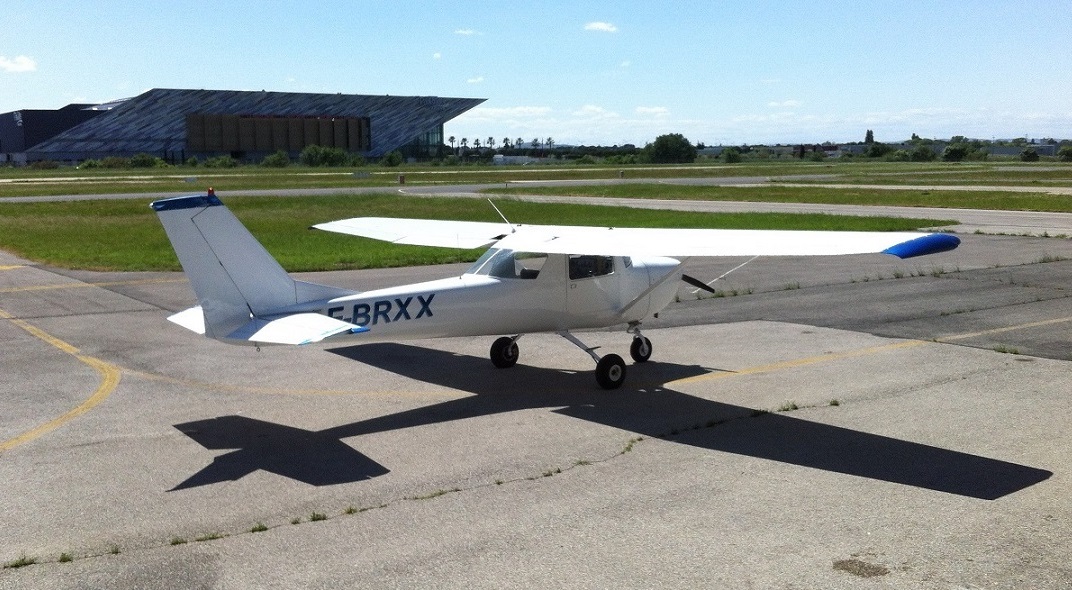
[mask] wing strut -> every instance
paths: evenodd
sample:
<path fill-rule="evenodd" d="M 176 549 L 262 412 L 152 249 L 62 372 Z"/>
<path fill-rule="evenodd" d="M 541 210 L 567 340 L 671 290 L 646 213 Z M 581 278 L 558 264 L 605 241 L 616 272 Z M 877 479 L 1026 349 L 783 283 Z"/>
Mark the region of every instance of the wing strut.
<path fill-rule="evenodd" d="M 499 209 L 489 197 L 488 202 L 499 215 L 503 220 L 511 229 L 511 233 L 516 233 L 516 228 L 506 217 Z"/>
<path fill-rule="evenodd" d="M 702 283 L 698 280 L 691 277 L 682 276 L 682 279 L 686 282 L 696 287 L 691 294 L 695 295 L 701 290 L 707 291 L 711 293 L 715 293 L 714 289 L 711 288 L 710 285 L 724 278 L 730 274 L 750 263 L 761 256 L 753 256 L 753 257 L 741 264 L 733 268 L 712 280 L 706 283 Z M 689 281 L 690 278 L 696 282 Z"/>

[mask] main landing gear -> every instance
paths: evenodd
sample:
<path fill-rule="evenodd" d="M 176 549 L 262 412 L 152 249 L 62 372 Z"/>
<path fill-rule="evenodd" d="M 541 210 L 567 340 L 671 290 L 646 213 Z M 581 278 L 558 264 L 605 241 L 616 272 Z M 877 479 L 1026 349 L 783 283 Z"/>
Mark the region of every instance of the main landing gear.
<path fill-rule="evenodd" d="M 624 360 L 617 354 L 598 355 L 595 351 L 598 347 L 589 347 L 567 330 L 558 334 L 589 354 L 596 363 L 595 377 L 598 384 L 604 389 L 611 390 L 619 388 L 624 382 L 626 374 L 626 366 Z M 508 368 L 515 365 L 519 357 L 519 350 L 517 342 L 521 335 L 510 337 L 502 337 L 495 340 L 490 349 L 490 359 L 497 368 Z M 634 336 L 630 348 L 630 355 L 636 363 L 646 362 L 652 354 L 652 345 L 649 339 L 642 335 L 638 323 L 632 323 L 626 331 Z"/>

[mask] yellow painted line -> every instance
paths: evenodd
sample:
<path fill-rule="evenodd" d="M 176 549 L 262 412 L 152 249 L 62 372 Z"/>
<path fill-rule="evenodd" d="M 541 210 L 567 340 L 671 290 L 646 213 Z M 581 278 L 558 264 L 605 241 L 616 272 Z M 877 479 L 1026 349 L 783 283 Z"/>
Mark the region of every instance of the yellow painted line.
<path fill-rule="evenodd" d="M 675 384 L 686 384 L 710 380 L 772 372 L 820 363 L 875 354 L 883 352 L 922 345 L 926 341 L 914 340 L 908 340 L 894 343 L 837 353 L 831 353 L 746 368 L 734 371 L 715 372 L 676 380 L 665 384 L 669 386 Z"/>
<path fill-rule="evenodd" d="M 12 293 L 53 290 L 75 289 L 95 287 L 133 286 L 142 285 L 186 282 L 188 279 L 182 278 L 180 279 L 148 279 L 94 283 L 76 282 L 67 283 L 52 285 L 42 285 L 19 287 L 13 287 L 0 289 L 0 293 Z"/>
<path fill-rule="evenodd" d="M 221 393 L 233 393 L 259 395 L 331 396 L 401 396 L 424 397 L 438 396 L 444 392 L 436 391 L 425 391 L 381 390 L 369 391 L 347 390 L 274 388 L 214 383 L 130 369 L 124 369 L 125 374 L 132 376 L 189 388 Z M 457 397 L 457 393 L 450 389 L 450 397 Z"/>
<path fill-rule="evenodd" d="M 716 379 L 765 373 L 794 368 L 814 364 L 868 355 L 926 344 L 928 341 L 911 340 L 839 353 L 832 353 L 769 364 L 756 366 L 734 371 L 720 371 L 676 380 L 665 384 L 685 384 Z M 1068 322 L 1072 322 L 1072 316 L 1068 316 L 969 333 L 965 333 L 938 338 L 933 342 L 946 343 L 983 336 Z"/>
<path fill-rule="evenodd" d="M 938 338 L 936 341 L 941 342 L 948 342 L 1001 333 L 1017 330 L 1051 325 L 1059 323 L 1072 322 L 1072 316 L 1057 318 L 1027 323 L 1004 327 L 969 333 L 960 334 Z"/>
<path fill-rule="evenodd" d="M 0 453 L 35 439 L 56 429 L 93 408 L 105 400 L 117 387 L 121 378 L 121 370 L 116 366 L 96 358 L 83 354 L 75 347 L 22 320 L 16 318 L 0 309 L 0 319 L 8 321 L 48 344 L 74 357 L 81 362 L 97 371 L 101 378 L 100 383 L 92 395 L 76 407 L 56 418 L 6 441 L 0 441 Z"/>
<path fill-rule="evenodd" d="M 16 269 L 23 268 L 26 266 L 24 265 L 0 265 L 0 271 L 14 270 Z"/>

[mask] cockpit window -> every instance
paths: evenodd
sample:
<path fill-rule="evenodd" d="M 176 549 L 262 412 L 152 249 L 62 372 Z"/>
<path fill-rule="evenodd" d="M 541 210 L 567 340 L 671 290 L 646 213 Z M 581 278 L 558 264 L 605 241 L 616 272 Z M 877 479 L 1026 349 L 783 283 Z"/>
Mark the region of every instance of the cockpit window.
<path fill-rule="evenodd" d="M 571 255 L 569 258 L 569 279 L 573 280 L 607 275 L 614 272 L 613 258 L 609 256 L 579 255 Z"/>
<path fill-rule="evenodd" d="M 466 273 L 505 278 L 536 279 L 547 258 L 547 254 L 541 253 L 520 252 L 504 249 L 490 249 L 470 267 Z"/>

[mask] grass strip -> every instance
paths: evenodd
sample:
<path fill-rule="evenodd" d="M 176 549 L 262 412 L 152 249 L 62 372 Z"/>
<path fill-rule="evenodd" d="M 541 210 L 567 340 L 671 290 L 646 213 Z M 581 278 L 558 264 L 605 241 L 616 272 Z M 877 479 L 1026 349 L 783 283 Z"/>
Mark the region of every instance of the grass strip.
<path fill-rule="evenodd" d="M 533 194 L 562 196 L 731 201 L 827 204 L 851 205 L 962 208 L 997 210 L 1072 212 L 1072 196 L 1043 193 L 1023 193 L 995 190 L 966 191 L 948 190 L 888 190 L 867 188 L 853 189 L 835 189 L 819 187 L 781 186 L 775 183 L 761 186 L 708 186 L 653 184 L 615 184 L 591 186 L 499 188 L 484 190 L 486 194 L 510 195 Z"/>
<path fill-rule="evenodd" d="M 292 198 L 248 197 L 221 198 L 289 272 L 391 267 L 473 261 L 482 251 L 406 246 L 308 229 L 311 224 L 352 217 L 367 216 L 488 221 L 500 220 L 487 202 L 476 199 L 406 197 L 394 194 L 314 196 Z M 0 248 L 34 261 L 63 268 L 110 271 L 172 271 L 181 269 L 163 230 L 146 201 L 104 200 L 54 203 L 0 203 Z M 901 231 L 952 223 L 947 220 L 859 217 L 817 214 L 738 213 L 710 214 L 585 205 L 545 204 L 510 201 L 499 206 L 514 223 L 644 227 L 771 229 L 874 231 Z"/>

